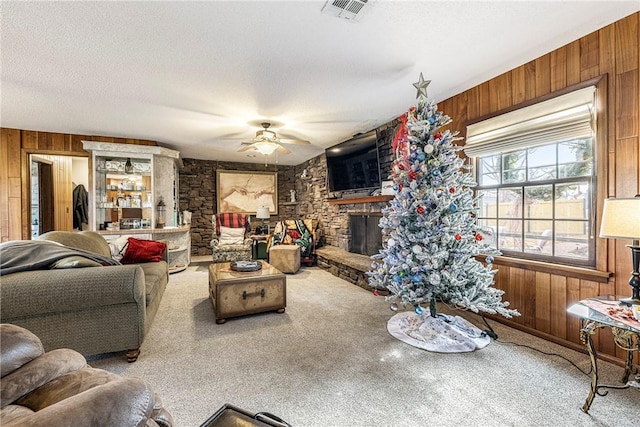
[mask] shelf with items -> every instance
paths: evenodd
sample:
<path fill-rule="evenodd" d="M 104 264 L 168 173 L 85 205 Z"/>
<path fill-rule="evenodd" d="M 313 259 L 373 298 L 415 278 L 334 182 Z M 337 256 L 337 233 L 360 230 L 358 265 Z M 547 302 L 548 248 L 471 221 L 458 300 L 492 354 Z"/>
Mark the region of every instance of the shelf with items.
<path fill-rule="evenodd" d="M 92 231 L 106 228 L 107 223 L 113 223 L 112 228 L 116 228 L 117 222 L 125 218 L 128 227 L 131 218 L 135 220 L 133 225 L 137 227 L 157 227 L 159 222 L 157 204 L 161 197 L 167 207 L 162 223 L 166 226 L 174 227 L 178 225 L 178 194 L 179 168 L 183 167 L 178 151 L 159 146 L 126 144 L 82 140 L 83 148 L 91 153 L 93 170 L 89 200 L 89 227 Z"/>
<path fill-rule="evenodd" d="M 96 155 L 94 159 L 96 167 L 94 177 L 95 212 L 94 217 L 95 229 L 116 228 L 115 224 L 126 218 L 131 218 L 135 221 L 130 225 L 139 228 L 148 228 L 152 226 L 154 219 L 154 208 L 152 166 L 153 162 L 151 157 L 145 158 L 120 157 L 105 155 Z"/>

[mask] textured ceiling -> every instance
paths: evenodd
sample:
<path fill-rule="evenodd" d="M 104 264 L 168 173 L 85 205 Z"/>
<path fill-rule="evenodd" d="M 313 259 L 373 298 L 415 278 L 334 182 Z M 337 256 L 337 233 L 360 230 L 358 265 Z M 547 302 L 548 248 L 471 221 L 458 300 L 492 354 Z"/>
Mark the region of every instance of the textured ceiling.
<path fill-rule="evenodd" d="M 180 150 L 182 157 L 260 163 L 264 157 L 246 157 L 253 152 L 237 153 L 241 143 L 253 137 L 261 120 L 273 121 L 277 134 L 312 141 L 309 146 L 289 145 L 292 154 L 269 157 L 269 161 L 294 166 L 357 133 L 367 131 L 400 115 L 416 101 L 413 84 L 421 71 L 431 82 L 428 96 L 441 101 L 640 10 L 640 1 L 407 1 L 369 0 L 357 23 L 321 13 L 324 1 L 78 2 L 0 2 L 1 84 L 0 124 L 4 127 L 81 134 L 104 135 L 154 140 L 167 147 Z"/>

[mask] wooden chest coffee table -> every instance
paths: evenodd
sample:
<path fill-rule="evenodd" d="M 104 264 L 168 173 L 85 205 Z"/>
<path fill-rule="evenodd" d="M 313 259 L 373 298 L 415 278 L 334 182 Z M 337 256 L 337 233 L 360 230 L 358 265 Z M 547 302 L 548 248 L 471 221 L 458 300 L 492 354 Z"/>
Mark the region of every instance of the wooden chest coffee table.
<path fill-rule="evenodd" d="M 229 262 L 224 263 L 214 263 L 209 266 L 209 279 L 210 297 L 215 315 L 217 324 L 225 323 L 227 318 L 269 311 L 285 312 L 286 304 L 286 276 L 281 272 L 265 262 L 262 262 L 262 270 L 250 272 L 240 272 L 231 270 Z"/>

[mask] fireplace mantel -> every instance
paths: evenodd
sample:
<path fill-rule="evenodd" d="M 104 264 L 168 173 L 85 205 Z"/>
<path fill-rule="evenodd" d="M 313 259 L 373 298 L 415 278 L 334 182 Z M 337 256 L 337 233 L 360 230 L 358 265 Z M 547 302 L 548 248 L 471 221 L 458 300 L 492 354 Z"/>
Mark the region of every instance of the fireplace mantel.
<path fill-rule="evenodd" d="M 373 203 L 380 202 L 385 202 L 390 200 L 395 197 L 391 195 L 380 195 L 378 196 L 371 196 L 352 198 L 336 199 L 328 200 L 329 204 L 337 205 L 348 204 Z"/>

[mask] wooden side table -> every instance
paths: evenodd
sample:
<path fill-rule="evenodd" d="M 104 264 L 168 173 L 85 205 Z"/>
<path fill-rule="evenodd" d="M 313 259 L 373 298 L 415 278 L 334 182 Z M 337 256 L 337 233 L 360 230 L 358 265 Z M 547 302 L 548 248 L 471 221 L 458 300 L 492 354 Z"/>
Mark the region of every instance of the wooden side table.
<path fill-rule="evenodd" d="M 604 396 L 609 392 L 605 389 L 615 389 L 640 388 L 640 375 L 632 381 L 628 381 L 632 371 L 632 364 L 634 352 L 640 352 L 640 322 L 623 322 L 610 315 L 606 314 L 606 310 L 598 309 L 598 307 L 619 307 L 618 300 L 601 297 L 581 301 L 566 309 L 569 314 L 581 317 L 583 324 L 580 333 L 580 339 L 587 349 L 591 363 L 591 385 L 589 394 L 581 410 L 587 414 L 596 395 Z M 615 344 L 626 352 L 625 370 L 620 385 L 607 385 L 599 384 L 598 379 L 597 353 L 592 340 L 592 336 L 599 328 L 611 328 Z M 637 327 L 632 323 L 638 323 Z"/>

